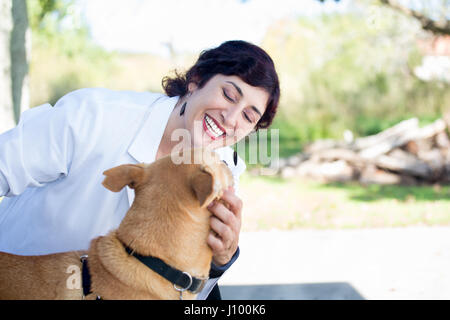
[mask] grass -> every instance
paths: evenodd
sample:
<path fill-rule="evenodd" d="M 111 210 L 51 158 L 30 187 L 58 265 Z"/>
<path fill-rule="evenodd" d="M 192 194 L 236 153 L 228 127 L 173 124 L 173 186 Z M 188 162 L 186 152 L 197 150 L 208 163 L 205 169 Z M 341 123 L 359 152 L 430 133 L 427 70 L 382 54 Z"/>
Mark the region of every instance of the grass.
<path fill-rule="evenodd" d="M 257 231 L 274 229 L 289 230 L 302 228 L 317 229 L 335 229 L 366 228 L 450 225 L 450 186 L 388 186 L 372 185 L 365 187 L 355 183 L 345 184 L 341 183 L 325 184 L 311 181 L 296 179 L 285 180 L 274 176 L 252 176 L 245 172 L 240 181 L 240 195 L 244 204 L 243 212 L 242 231 Z"/>
<path fill-rule="evenodd" d="M 387 186 L 373 185 L 365 187 L 357 184 L 322 184 L 315 182 L 296 179 L 286 180 L 276 177 L 256 177 L 245 174 L 241 180 L 240 187 L 240 195 L 244 203 L 242 231 L 251 231 L 275 229 L 288 230 L 300 228 L 327 229 L 398 227 L 426 225 L 450 225 L 450 186 L 417 186 L 413 187 L 401 186 Z"/>

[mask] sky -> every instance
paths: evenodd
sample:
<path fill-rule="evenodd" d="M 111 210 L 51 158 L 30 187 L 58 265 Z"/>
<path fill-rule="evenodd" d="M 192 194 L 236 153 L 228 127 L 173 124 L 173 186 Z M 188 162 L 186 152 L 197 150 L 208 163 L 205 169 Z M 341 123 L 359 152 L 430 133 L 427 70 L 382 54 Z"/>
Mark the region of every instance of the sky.
<path fill-rule="evenodd" d="M 169 51 L 166 43 L 170 42 L 176 52 L 196 52 L 216 46 L 227 40 L 240 39 L 259 44 L 263 38 L 269 26 L 274 22 L 284 17 L 303 15 L 309 16 L 327 12 L 343 11 L 347 8 L 349 0 L 342 0 L 338 3 L 328 0 L 323 4 L 316 0 L 188 0 L 75 0 L 77 9 L 90 28 L 92 39 L 106 49 L 127 52 L 143 52 L 164 55 L 168 55 Z"/>

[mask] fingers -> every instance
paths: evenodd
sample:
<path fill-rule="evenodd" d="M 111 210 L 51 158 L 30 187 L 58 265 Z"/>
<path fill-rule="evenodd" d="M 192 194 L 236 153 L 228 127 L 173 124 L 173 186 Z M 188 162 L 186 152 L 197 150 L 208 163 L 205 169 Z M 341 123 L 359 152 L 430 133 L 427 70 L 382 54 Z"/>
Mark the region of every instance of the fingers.
<path fill-rule="evenodd" d="M 213 232 L 210 232 L 208 236 L 207 241 L 208 244 L 214 252 L 220 252 L 224 250 L 224 246 L 222 241 L 221 240 L 221 239 L 216 236 L 215 236 Z"/>
<path fill-rule="evenodd" d="M 230 260 L 237 248 L 239 239 L 239 234 L 241 226 L 241 217 L 242 203 L 241 199 L 234 194 L 234 189 L 231 188 L 225 191 L 221 199 L 229 206 L 229 208 L 219 201 L 214 201 L 208 208 L 211 212 L 213 214 L 210 221 L 211 231 L 208 237 L 207 242 L 213 251 L 213 261 L 218 265 L 222 265 L 226 263 Z"/>
<path fill-rule="evenodd" d="M 210 223 L 212 231 L 214 231 L 217 235 L 216 239 L 217 238 L 222 241 L 223 249 L 228 249 L 232 243 L 234 238 L 234 234 L 233 231 L 230 226 L 229 226 L 221 221 L 217 218 L 216 217 L 212 217 Z"/>
<path fill-rule="evenodd" d="M 243 206 L 243 202 L 242 201 L 239 197 L 235 195 L 234 191 L 235 190 L 231 187 L 224 192 L 221 199 L 225 201 L 230 206 L 230 210 L 240 219 Z"/>
<path fill-rule="evenodd" d="M 212 250 L 213 254 L 213 261 L 216 265 L 220 266 L 226 264 L 232 257 L 237 248 L 239 235 L 238 231 L 236 234 L 232 231 L 230 227 L 226 225 L 216 217 L 211 217 L 211 231 L 208 236 L 207 241 L 208 244 Z"/>
<path fill-rule="evenodd" d="M 214 216 L 218 218 L 223 222 L 227 224 L 232 224 L 235 218 L 236 218 L 233 213 L 233 212 L 228 209 L 223 203 L 219 202 L 215 202 L 211 209 L 211 211 L 214 215 Z"/>
<path fill-rule="evenodd" d="M 209 210 L 214 214 L 211 218 L 211 222 L 217 220 L 223 223 L 227 227 L 233 231 L 239 233 L 241 224 L 240 212 L 237 214 L 234 213 L 223 204 L 217 201 Z M 224 227 L 219 227 L 217 223 L 215 225 L 222 230 L 215 230 L 212 224 L 212 229 L 222 236 L 221 232 Z"/>

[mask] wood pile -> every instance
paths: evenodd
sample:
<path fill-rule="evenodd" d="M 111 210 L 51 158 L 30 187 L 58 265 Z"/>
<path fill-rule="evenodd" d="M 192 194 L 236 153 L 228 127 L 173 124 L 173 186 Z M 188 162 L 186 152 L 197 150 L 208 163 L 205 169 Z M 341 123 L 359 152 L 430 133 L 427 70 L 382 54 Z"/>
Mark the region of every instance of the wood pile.
<path fill-rule="evenodd" d="M 433 183 L 450 184 L 450 140 L 447 130 L 447 125 L 445 121 L 440 119 L 431 124 L 420 128 L 417 117 L 401 122 L 394 126 L 375 135 L 359 138 L 348 142 L 329 140 L 321 140 L 308 145 L 303 152 L 284 159 L 279 159 L 278 163 L 272 163 L 271 168 L 276 170 L 283 178 L 298 177 L 303 177 L 315 179 L 325 182 L 359 181 L 363 184 L 402 184 L 411 185 Z"/>

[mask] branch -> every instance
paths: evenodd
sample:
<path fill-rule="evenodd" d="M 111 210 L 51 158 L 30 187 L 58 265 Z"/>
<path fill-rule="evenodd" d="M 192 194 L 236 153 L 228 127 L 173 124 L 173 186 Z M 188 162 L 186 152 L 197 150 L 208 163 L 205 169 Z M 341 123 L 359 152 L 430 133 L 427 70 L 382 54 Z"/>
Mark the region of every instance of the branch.
<path fill-rule="evenodd" d="M 441 20 L 435 21 L 419 12 L 406 7 L 399 4 L 395 1 L 391 0 L 380 0 L 380 2 L 405 14 L 413 17 L 417 19 L 421 24 L 423 29 L 431 32 L 437 34 L 450 35 L 450 20 L 443 19 Z"/>

